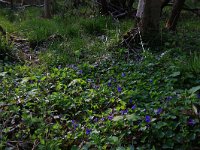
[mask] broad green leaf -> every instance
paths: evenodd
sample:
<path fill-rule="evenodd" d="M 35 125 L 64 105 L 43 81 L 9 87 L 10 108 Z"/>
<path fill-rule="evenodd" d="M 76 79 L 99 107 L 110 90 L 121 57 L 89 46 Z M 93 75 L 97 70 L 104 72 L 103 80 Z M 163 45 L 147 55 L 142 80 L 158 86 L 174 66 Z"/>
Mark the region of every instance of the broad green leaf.
<path fill-rule="evenodd" d="M 24 77 L 21 82 L 21 84 L 24 84 L 30 80 L 30 77 Z"/>
<path fill-rule="evenodd" d="M 130 121 L 137 121 L 139 118 L 140 117 L 134 114 L 130 114 L 132 115 L 126 115 L 126 119 Z"/>
<path fill-rule="evenodd" d="M 178 72 L 175 72 L 169 76 L 173 77 L 176 77 L 180 75 L 180 74 L 179 70 Z"/>
<path fill-rule="evenodd" d="M 69 83 L 68 87 L 72 86 L 76 84 L 77 84 L 77 83 L 82 85 L 86 83 L 83 79 L 75 79 Z"/>
<path fill-rule="evenodd" d="M 159 129 L 163 127 L 168 125 L 167 124 L 167 123 L 159 121 L 158 123 L 157 121 L 156 128 Z"/>
<path fill-rule="evenodd" d="M 109 136 L 109 140 L 114 143 L 117 143 L 119 140 L 119 138 L 115 136 L 111 136 L 110 138 Z"/>
<path fill-rule="evenodd" d="M 189 91 L 189 93 L 193 94 L 194 93 L 198 91 L 199 89 L 200 91 L 200 86 L 195 86 L 197 87 L 192 87 Z"/>
<path fill-rule="evenodd" d="M 125 148 L 120 146 L 115 149 L 117 150 L 125 150 Z"/>
<path fill-rule="evenodd" d="M 115 116 L 113 119 L 113 121 L 119 121 L 123 120 L 123 116 Z"/>
<path fill-rule="evenodd" d="M 26 94 L 33 96 L 35 96 L 37 94 L 38 90 L 36 89 L 34 89 L 30 91 Z"/>
<path fill-rule="evenodd" d="M 1 71 L 0 76 L 4 77 L 7 73 L 8 72 L 2 72 Z"/>

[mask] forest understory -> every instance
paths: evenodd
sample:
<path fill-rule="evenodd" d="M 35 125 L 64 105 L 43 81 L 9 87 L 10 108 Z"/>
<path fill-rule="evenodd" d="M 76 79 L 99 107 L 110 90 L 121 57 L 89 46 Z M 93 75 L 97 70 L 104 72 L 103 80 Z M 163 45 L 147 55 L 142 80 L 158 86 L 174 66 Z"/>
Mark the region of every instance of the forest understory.
<path fill-rule="evenodd" d="M 42 7 L 33 6 L 11 10 L 8 6 L 0 8 L 0 33 L 0 103 L 0 149 L 11 150 L 19 149 L 25 150 L 46 149 L 50 150 L 65 149 L 84 149 L 109 149 L 126 150 L 161 149 L 200 150 L 200 17 L 196 14 L 186 10 L 182 11 L 175 31 L 169 31 L 164 28 L 166 21 L 170 14 L 171 6 L 164 8 L 161 18 L 159 38 L 153 38 L 151 47 L 139 34 L 136 41 L 124 41 L 123 37 L 133 29 L 137 23 L 131 16 L 117 19 L 110 15 L 103 15 L 99 13 L 99 8 L 95 5 L 88 5 L 84 4 L 69 10 L 59 6 L 59 11 L 50 19 L 42 18 Z M 192 8 L 200 6 L 198 2 L 195 6 L 189 3 Z"/>

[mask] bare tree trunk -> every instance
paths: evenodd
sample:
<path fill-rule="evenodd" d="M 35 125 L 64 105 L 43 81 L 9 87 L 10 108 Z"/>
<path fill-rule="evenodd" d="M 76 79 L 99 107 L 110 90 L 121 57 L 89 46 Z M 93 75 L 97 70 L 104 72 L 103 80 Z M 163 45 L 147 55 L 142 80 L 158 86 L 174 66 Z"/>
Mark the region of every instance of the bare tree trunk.
<path fill-rule="evenodd" d="M 14 8 L 13 0 L 10 0 L 11 9 L 13 10 Z"/>
<path fill-rule="evenodd" d="M 137 9 L 136 17 L 139 19 L 141 19 L 144 12 L 144 4 L 145 6 L 144 0 L 139 0 L 138 6 Z"/>
<path fill-rule="evenodd" d="M 140 18 L 141 16 L 141 21 L 139 23 L 139 28 L 143 36 L 148 37 L 146 38 L 155 37 L 159 32 L 159 25 L 160 19 L 161 1 L 159 0 L 140 0 L 140 4 L 144 6 L 141 6 L 139 12 L 137 13 Z"/>
<path fill-rule="evenodd" d="M 136 16 L 138 20 L 137 26 L 138 27 L 131 30 L 131 31 L 124 35 L 125 43 L 125 44 L 132 42 L 133 47 L 136 43 L 136 46 L 139 42 L 143 42 L 141 41 L 141 37 L 142 36 L 142 40 L 147 41 L 148 41 L 150 45 L 155 45 L 155 40 L 157 45 L 158 44 L 160 44 L 157 41 L 160 36 L 159 37 L 159 32 L 160 28 L 159 27 L 160 19 L 161 1 L 159 0 L 139 0 L 137 12 Z M 131 47 L 130 44 L 128 44 L 128 47 Z M 140 32 L 141 34 L 141 36 L 140 37 Z"/>
<path fill-rule="evenodd" d="M 172 11 L 169 19 L 166 24 L 166 28 L 169 30 L 176 30 L 176 27 L 178 20 L 179 17 L 183 6 L 185 1 L 186 0 L 175 0 L 174 2 Z"/>
<path fill-rule="evenodd" d="M 108 4 L 106 0 L 101 0 L 102 9 L 101 7 L 102 11 L 103 14 L 108 14 L 108 6 L 107 8 Z"/>
<path fill-rule="evenodd" d="M 51 5 L 50 7 L 51 1 L 52 0 L 44 0 L 44 18 L 51 18 L 52 17 L 51 14 L 51 7 L 50 9 Z"/>

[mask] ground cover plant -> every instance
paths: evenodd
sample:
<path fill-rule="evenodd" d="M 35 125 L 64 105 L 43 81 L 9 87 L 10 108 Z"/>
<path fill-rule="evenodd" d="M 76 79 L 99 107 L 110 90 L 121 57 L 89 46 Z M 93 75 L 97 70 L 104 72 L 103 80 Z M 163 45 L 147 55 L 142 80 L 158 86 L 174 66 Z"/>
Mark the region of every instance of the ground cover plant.
<path fill-rule="evenodd" d="M 13 12 L 8 17 L 6 9 L 1 10 L 0 23 L 9 34 L 25 38 L 33 45 L 26 55 L 36 53 L 36 57 L 32 59 L 25 59 L 21 62 L 17 59 L 5 59 L 0 62 L 0 149 L 111 149 L 126 150 L 139 149 L 198 149 L 200 145 L 200 117 L 199 113 L 200 89 L 199 63 L 200 57 L 198 50 L 200 41 L 199 35 L 200 27 L 200 21 L 186 11 L 180 20 L 177 33 L 162 32 L 162 46 L 150 49 L 146 47 L 140 52 L 140 56 L 137 60 L 132 54 L 127 53 L 127 49 L 116 46 L 121 36 L 133 26 L 132 19 L 127 19 L 117 22 L 110 17 L 97 15 L 91 17 L 80 15 L 77 21 L 77 16 L 69 15 L 64 19 L 57 15 L 48 20 L 38 17 L 40 9 L 27 8 L 24 13 L 19 11 Z M 11 51 L 12 47 L 3 39 L 0 46 L 0 51 Z M 164 23 L 165 16 L 161 19 Z"/>

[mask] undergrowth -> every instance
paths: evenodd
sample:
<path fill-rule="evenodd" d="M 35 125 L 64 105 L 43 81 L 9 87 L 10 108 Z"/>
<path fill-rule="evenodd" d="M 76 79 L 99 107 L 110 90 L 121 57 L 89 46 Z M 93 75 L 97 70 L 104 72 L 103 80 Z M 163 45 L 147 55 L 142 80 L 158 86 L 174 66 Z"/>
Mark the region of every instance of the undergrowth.
<path fill-rule="evenodd" d="M 192 110 L 192 104 L 198 104 L 200 96 L 198 92 L 200 88 L 199 64 L 200 58 L 198 50 L 199 50 L 199 20 L 194 16 L 186 19 L 182 16 L 177 33 L 170 33 L 162 32 L 162 47 L 152 50 L 146 48 L 141 54 L 139 61 L 135 61 L 132 57 L 127 57 L 126 49 L 117 47 L 116 44 L 124 33 L 128 31 L 134 24 L 132 20 L 128 19 L 117 22 L 110 17 L 98 16 L 88 16 L 80 15 L 80 19 L 75 16 L 56 16 L 50 20 L 46 20 L 40 17 L 40 9 L 26 9 L 24 13 L 16 11 L 13 15 L 15 18 L 11 20 L 5 15 L 7 10 L 1 10 L 0 18 L 1 24 L 9 34 L 16 34 L 26 38 L 31 42 L 44 43 L 39 46 L 38 54 L 39 62 L 35 63 L 31 63 L 27 61 L 24 64 L 4 62 L 0 64 L 0 145 L 1 149 L 17 148 L 22 149 L 67 149 L 145 149 L 194 149 L 199 147 L 200 129 L 199 115 Z M 47 40 L 53 35 L 58 35 L 62 37 L 62 40 L 52 41 Z M 0 50 L 7 50 L 7 44 L 1 45 Z M 85 11 L 83 7 L 81 11 Z"/>

